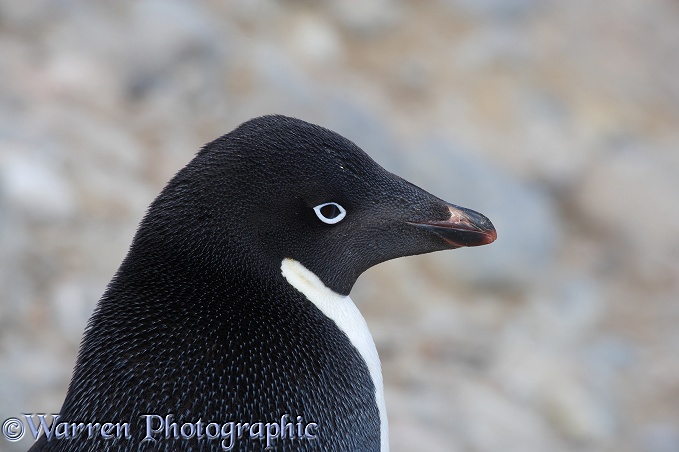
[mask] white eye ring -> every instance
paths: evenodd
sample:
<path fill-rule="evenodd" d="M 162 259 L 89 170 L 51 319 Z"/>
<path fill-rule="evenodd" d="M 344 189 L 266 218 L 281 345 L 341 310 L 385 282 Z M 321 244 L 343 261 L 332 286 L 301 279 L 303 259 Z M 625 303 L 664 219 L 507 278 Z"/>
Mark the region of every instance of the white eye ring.
<path fill-rule="evenodd" d="M 321 204 L 313 208 L 318 218 L 323 222 L 327 224 L 335 224 L 341 221 L 346 215 L 346 210 L 340 205 L 334 202 L 330 202 Z M 324 215 L 322 209 L 328 206 L 333 206 L 340 212 L 331 218 Z"/>

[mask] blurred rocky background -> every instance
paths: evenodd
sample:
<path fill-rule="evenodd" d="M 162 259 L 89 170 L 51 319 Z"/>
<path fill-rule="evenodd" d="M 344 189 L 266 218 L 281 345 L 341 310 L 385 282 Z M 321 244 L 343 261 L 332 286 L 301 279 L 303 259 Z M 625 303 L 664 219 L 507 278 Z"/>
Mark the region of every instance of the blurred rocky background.
<path fill-rule="evenodd" d="M 361 278 L 352 295 L 370 325 L 383 361 L 393 451 L 614 451 L 679 452 L 679 3 L 673 0 L 587 0 L 289 1 L 178 1 L 1 0 L 0 5 L 0 419 L 35 412 L 57 413 L 63 400 L 84 327 L 98 299 L 124 255 L 146 207 L 170 177 L 204 144 L 257 114 L 284 113 L 324 125 L 352 139 L 382 165 L 443 198 L 485 213 L 498 228 L 498 241 L 490 246 L 398 260 L 374 268 Z M 10 443 L 0 437 L 1 451 L 27 450 L 31 440 Z"/>

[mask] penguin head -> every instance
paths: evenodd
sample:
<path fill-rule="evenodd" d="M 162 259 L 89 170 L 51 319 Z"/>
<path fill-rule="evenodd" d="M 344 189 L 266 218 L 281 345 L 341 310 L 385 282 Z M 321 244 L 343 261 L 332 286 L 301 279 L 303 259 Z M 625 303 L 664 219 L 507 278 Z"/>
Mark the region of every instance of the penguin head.
<path fill-rule="evenodd" d="M 165 259 L 182 260 L 188 265 L 215 270 L 246 266 L 255 274 L 258 268 L 279 269 L 283 259 L 294 259 L 319 277 L 326 286 L 341 294 L 348 294 L 360 274 L 373 265 L 393 258 L 467 246 L 487 245 L 496 239 L 496 232 L 490 221 L 479 213 L 446 202 L 382 168 L 351 141 L 329 130 L 297 119 L 281 116 L 266 116 L 250 120 L 229 133 L 206 145 L 187 166 L 174 177 L 152 205 L 138 232 L 135 243 L 144 244 L 145 249 L 165 249 Z"/>

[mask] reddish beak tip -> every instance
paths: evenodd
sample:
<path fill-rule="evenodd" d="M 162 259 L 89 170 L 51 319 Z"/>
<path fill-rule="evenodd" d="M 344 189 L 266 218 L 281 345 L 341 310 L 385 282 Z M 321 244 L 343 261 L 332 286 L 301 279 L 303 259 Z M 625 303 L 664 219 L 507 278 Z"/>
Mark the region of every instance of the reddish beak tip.
<path fill-rule="evenodd" d="M 449 220 L 412 223 L 418 226 L 425 227 L 438 235 L 453 248 L 462 247 L 469 247 L 485 245 L 494 242 L 497 238 L 497 233 L 494 226 L 488 218 L 481 214 L 473 210 L 449 204 L 450 217 Z"/>

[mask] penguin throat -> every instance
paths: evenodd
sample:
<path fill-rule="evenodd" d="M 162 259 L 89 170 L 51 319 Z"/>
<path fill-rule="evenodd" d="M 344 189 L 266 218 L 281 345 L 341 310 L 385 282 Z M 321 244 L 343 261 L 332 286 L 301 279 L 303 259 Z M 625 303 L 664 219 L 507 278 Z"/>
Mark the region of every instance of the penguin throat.
<path fill-rule="evenodd" d="M 364 318 L 349 296 L 340 295 L 327 287 L 318 277 L 299 262 L 289 258 L 284 258 L 280 267 L 282 274 L 287 281 L 317 307 L 325 316 L 334 321 L 338 328 L 343 331 L 366 363 L 374 385 L 376 401 L 380 415 L 381 433 L 381 451 L 388 451 L 388 426 L 380 360 L 374 342 Z"/>

